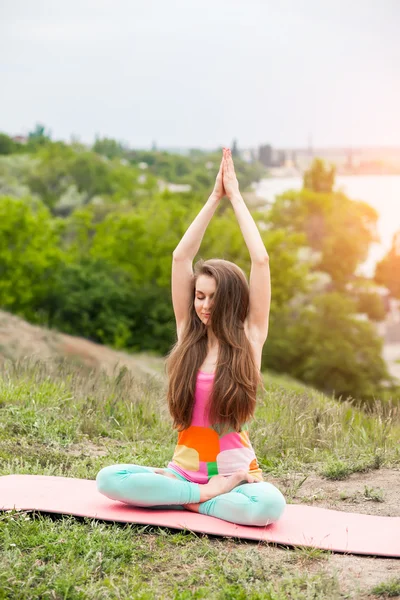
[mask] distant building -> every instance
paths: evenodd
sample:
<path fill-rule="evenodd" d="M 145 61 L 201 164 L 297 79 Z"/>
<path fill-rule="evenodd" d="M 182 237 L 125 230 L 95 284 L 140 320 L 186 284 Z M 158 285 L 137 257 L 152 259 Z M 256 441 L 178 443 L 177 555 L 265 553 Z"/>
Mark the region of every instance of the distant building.
<path fill-rule="evenodd" d="M 18 135 L 17 136 L 13 136 L 12 139 L 14 142 L 22 144 L 26 144 L 28 142 L 28 138 L 26 136 Z"/>
<path fill-rule="evenodd" d="M 162 180 L 157 180 L 159 190 L 162 192 L 167 189 L 167 190 L 171 192 L 182 193 L 191 191 L 192 187 L 190 184 L 179 184 L 166 182 Z"/>
<path fill-rule="evenodd" d="M 400 174 L 400 147 L 362 148 L 347 147 L 329 148 L 314 148 L 309 140 L 309 147 L 299 148 L 274 149 L 271 145 L 263 145 L 259 147 L 259 161 L 268 168 L 277 168 L 287 166 L 289 157 L 292 157 L 291 165 L 302 172 L 310 168 L 314 158 L 319 157 L 329 164 L 335 164 L 337 174 Z"/>
<path fill-rule="evenodd" d="M 274 165 L 277 166 L 284 166 L 286 162 L 286 151 L 282 150 L 281 150 L 279 151 L 278 152 L 278 164 Z"/>
<path fill-rule="evenodd" d="M 269 167 L 273 166 L 272 151 L 272 146 L 270 145 L 259 146 L 258 158 L 259 162 L 261 162 L 264 166 Z"/>

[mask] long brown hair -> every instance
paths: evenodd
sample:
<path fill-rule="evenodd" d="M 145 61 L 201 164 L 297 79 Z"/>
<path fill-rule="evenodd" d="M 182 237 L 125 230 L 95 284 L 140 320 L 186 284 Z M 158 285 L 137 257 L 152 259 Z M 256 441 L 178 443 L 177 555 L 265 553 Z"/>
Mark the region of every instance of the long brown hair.
<path fill-rule="evenodd" d="M 253 417 L 256 406 L 256 397 L 259 384 L 265 390 L 259 370 L 255 362 L 252 349 L 244 330 L 244 324 L 249 308 L 249 285 L 244 272 L 235 264 L 227 260 L 217 259 L 201 260 L 194 265 L 193 293 L 188 309 L 188 318 L 180 343 L 176 342 L 166 358 L 166 369 L 169 379 L 167 395 L 169 410 L 174 422 L 174 427 L 180 431 L 189 427 L 192 419 L 197 372 L 206 357 L 208 349 L 207 327 L 197 316 L 194 303 L 196 281 L 201 274 L 214 278 L 216 284 L 210 326 L 219 343 L 219 350 L 216 371 L 208 408 L 208 414 L 211 425 L 219 427 L 220 433 L 225 433 L 230 430 L 240 431 L 243 425 Z"/>

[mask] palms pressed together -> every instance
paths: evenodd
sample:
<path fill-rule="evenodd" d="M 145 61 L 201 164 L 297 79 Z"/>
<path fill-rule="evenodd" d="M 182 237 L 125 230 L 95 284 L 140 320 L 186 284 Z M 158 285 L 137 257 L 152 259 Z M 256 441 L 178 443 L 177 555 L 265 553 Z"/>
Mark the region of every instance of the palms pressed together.
<path fill-rule="evenodd" d="M 223 148 L 223 155 L 217 176 L 213 193 L 219 200 L 226 195 L 230 198 L 239 191 L 239 184 L 236 175 L 233 161 L 230 149 L 226 148 Z"/>

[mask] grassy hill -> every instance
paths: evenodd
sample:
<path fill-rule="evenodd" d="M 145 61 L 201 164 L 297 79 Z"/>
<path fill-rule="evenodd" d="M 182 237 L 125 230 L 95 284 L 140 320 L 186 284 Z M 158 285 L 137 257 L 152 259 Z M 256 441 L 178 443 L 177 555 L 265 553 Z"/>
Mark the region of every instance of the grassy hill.
<path fill-rule="evenodd" d="M 0 514 L 0 598 L 80 598 L 173 598 L 292 599 L 373 598 L 375 592 L 400 591 L 400 581 L 392 578 L 399 561 L 340 555 L 306 548 L 286 549 L 272 545 L 197 536 L 189 532 L 174 532 L 155 527 L 102 523 L 95 520 L 51 517 L 25 511 Z M 133 356 L 29 324 L 14 316 L 0 312 L 0 474 L 33 473 L 94 479 L 99 469 L 108 464 L 129 462 L 153 466 L 165 466 L 171 457 L 176 439 L 165 403 L 166 382 L 162 358 L 143 354 Z M 338 402 L 289 379 L 264 372 L 267 393 L 261 397 L 249 432 L 266 480 L 276 484 L 289 502 L 304 503 L 340 510 L 400 517 L 400 416 L 398 407 L 378 403 L 368 415 L 346 402 Z M 364 570 L 363 580 L 356 574 Z"/>

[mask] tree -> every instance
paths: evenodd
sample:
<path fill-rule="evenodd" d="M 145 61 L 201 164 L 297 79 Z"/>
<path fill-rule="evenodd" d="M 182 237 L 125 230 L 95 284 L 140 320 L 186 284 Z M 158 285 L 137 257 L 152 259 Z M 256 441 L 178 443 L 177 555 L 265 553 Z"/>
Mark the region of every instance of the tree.
<path fill-rule="evenodd" d="M 303 188 L 316 192 L 328 193 L 332 193 L 335 180 L 336 167 L 332 164 L 330 168 L 326 167 L 324 161 L 318 158 L 315 158 L 309 170 L 306 170 L 303 176 Z"/>
<path fill-rule="evenodd" d="M 18 150 L 16 142 L 9 136 L 3 133 L 0 133 L 0 155 L 6 155 L 11 154 L 18 151 L 16 150 Z"/>
<path fill-rule="evenodd" d="M 86 204 L 96 195 L 110 196 L 115 192 L 121 198 L 119 187 L 119 179 L 121 179 L 125 190 L 129 191 L 130 197 L 132 197 L 132 184 L 137 175 L 137 171 L 131 167 L 122 165 L 118 161 L 114 163 L 93 152 L 82 151 L 78 152 L 62 142 L 50 143 L 36 152 L 36 156 L 39 164 L 26 175 L 26 182 L 34 193 L 39 195 L 47 206 L 57 212 L 57 205 L 62 197 L 71 193 L 71 186 L 74 186 L 73 193 L 78 193 L 81 204 Z M 114 170 L 118 171 L 116 176 L 112 175 Z"/>
<path fill-rule="evenodd" d="M 44 124 L 36 124 L 35 129 L 28 134 L 28 138 L 32 140 L 40 140 L 45 139 L 49 140 L 50 138 L 50 132 L 46 133 Z"/>
<path fill-rule="evenodd" d="M 372 319 L 379 320 L 384 317 L 384 307 L 381 299 L 364 285 L 358 286 L 355 274 L 357 266 L 367 258 L 370 243 L 376 240 L 377 212 L 366 203 L 353 201 L 340 192 L 333 192 L 334 169 L 326 170 L 322 161 L 316 161 L 305 179 L 305 188 L 300 191 L 289 191 L 277 197 L 265 219 L 272 229 L 279 228 L 288 234 L 303 233 L 305 243 L 314 253 L 313 271 L 327 273 L 331 282 L 329 286 L 325 283 L 324 289 L 333 293 L 320 292 L 299 295 L 281 306 L 279 314 L 271 311 L 270 329 L 266 354 L 263 358 L 263 365 L 279 371 L 286 372 L 326 392 L 369 400 L 378 392 L 389 378 L 381 353 L 381 342 L 371 324 L 358 318 L 357 312 L 365 313 Z"/>
<path fill-rule="evenodd" d="M 394 297 L 400 299 L 400 230 L 393 236 L 391 248 L 384 258 L 376 265 L 376 268 L 374 278 L 376 282 L 385 286 L 388 288 Z"/>
<path fill-rule="evenodd" d="M 93 145 L 92 150 L 98 154 L 105 156 L 110 159 L 117 157 L 122 157 L 128 149 L 122 144 L 113 139 L 105 137 L 106 138 L 97 138 Z"/>
<path fill-rule="evenodd" d="M 35 320 L 35 314 L 47 289 L 51 287 L 54 271 L 60 263 L 61 255 L 59 244 L 61 223 L 53 218 L 47 208 L 39 201 L 35 201 L 28 197 L 20 199 L 3 196 L 0 200 L 0 304 L 2 308 L 19 314 L 31 320 Z"/>
<path fill-rule="evenodd" d="M 290 231 L 305 233 L 308 246 L 320 254 L 320 258 L 314 266 L 314 270 L 326 272 L 330 275 L 334 286 L 339 290 L 344 290 L 347 283 L 351 281 L 358 265 L 366 260 L 371 242 L 376 241 L 376 226 L 378 215 L 374 209 L 364 202 L 352 201 L 341 192 L 323 193 L 304 189 L 300 191 L 288 191 L 277 197 L 266 219 L 275 227 L 284 228 Z"/>
<path fill-rule="evenodd" d="M 34 169 L 30 168 L 27 172 L 24 181 L 29 187 L 33 193 L 38 195 L 49 208 L 53 208 L 59 199 L 68 189 L 75 182 L 70 174 L 70 163 L 74 160 L 76 153 L 68 146 L 63 142 L 55 142 L 47 145 L 37 150 L 35 156 L 37 164 Z"/>
<path fill-rule="evenodd" d="M 48 145 L 51 141 L 51 135 L 50 131 L 46 133 L 45 125 L 38 123 L 35 127 L 28 135 L 28 141 L 25 147 L 27 152 L 34 152 L 40 147 Z"/>
<path fill-rule="evenodd" d="M 76 155 L 69 165 L 68 173 L 76 185 L 79 192 L 86 192 L 88 200 L 95 195 L 102 194 L 111 194 L 113 190 L 109 176 L 111 169 L 101 158 L 94 153 L 87 152 Z"/>
<path fill-rule="evenodd" d="M 279 320 L 272 320 L 266 354 L 263 358 L 263 366 L 287 373 L 329 394 L 346 399 L 350 396 L 367 402 L 380 392 L 382 386 L 391 379 L 381 353 L 383 343 L 369 322 L 357 319 L 355 315 L 356 305 L 351 299 L 335 292 L 317 296 L 311 304 L 306 304 L 291 313 L 290 307 L 286 307 Z"/>
<path fill-rule="evenodd" d="M 353 281 L 350 288 L 348 291 L 348 296 L 356 302 L 356 312 L 359 313 L 366 314 L 371 321 L 381 321 L 385 319 L 386 315 L 386 309 L 384 300 L 377 290 L 377 286 L 370 280 L 363 280 L 361 277 L 360 281 Z"/>

